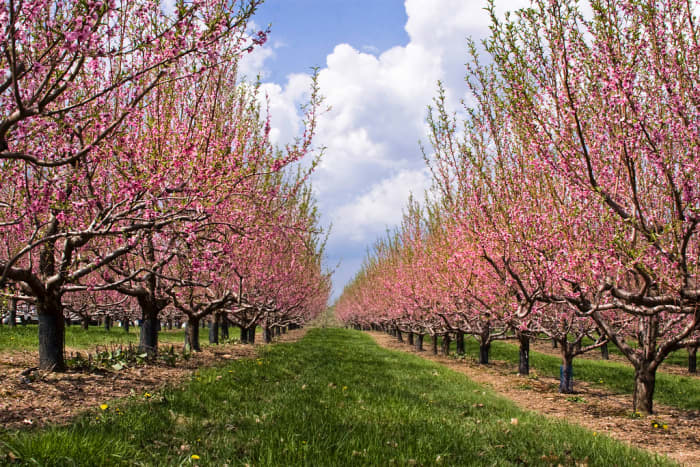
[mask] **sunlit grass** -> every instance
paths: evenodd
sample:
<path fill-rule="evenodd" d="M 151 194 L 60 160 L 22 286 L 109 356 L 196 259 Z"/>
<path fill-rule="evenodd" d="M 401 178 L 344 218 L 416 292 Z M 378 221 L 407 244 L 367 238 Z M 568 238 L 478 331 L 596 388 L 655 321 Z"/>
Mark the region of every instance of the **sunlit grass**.
<path fill-rule="evenodd" d="M 683 348 L 673 352 L 665 359 L 660 368 L 663 372 L 664 367 L 669 365 L 680 366 L 684 368 L 688 368 L 688 354 L 687 349 Z M 608 347 L 610 355 L 616 355 L 622 358 L 625 358 L 621 351 L 616 346 L 611 343 Z M 587 345 L 593 342 L 593 341 L 587 338 L 583 338 L 583 344 Z M 631 339 L 628 344 L 633 347 L 638 345 Z M 601 351 L 595 351 L 591 355 L 599 356 Z"/>
<path fill-rule="evenodd" d="M 103 327 L 91 326 L 86 330 L 77 325 L 66 326 L 66 348 L 91 349 L 97 346 L 118 346 L 138 343 L 140 329 L 135 326 L 131 326 L 128 334 L 120 327 L 114 327 L 107 331 Z M 19 325 L 13 329 L 5 325 L 0 328 L 0 352 L 11 350 L 38 350 L 38 326 L 29 324 L 25 326 Z M 159 333 L 159 341 L 166 343 L 179 343 L 184 342 L 184 330 L 179 329 L 164 330 Z"/>
<path fill-rule="evenodd" d="M 615 392 L 630 394 L 630 411 L 632 402 L 631 398 L 634 388 L 634 369 L 629 365 L 612 361 L 577 358 L 573 362 L 574 374 L 574 380 L 579 380 L 603 386 Z M 675 407 L 690 410 L 700 410 L 700 378 L 657 372 L 654 401 Z M 532 374 L 550 377 L 558 378 L 562 358 L 530 350 L 530 368 Z M 490 359 L 505 361 L 512 365 L 513 371 L 517 371 L 519 352 L 517 344 L 501 341 L 497 341 L 492 344 L 490 352 Z M 473 338 L 465 338 L 465 349 L 468 357 L 477 360 L 479 349 L 478 343 Z M 451 350 L 453 356 L 457 346 L 452 343 Z"/>
<path fill-rule="evenodd" d="M 658 465 L 671 464 L 666 460 L 572 425 L 526 412 L 460 374 L 412 355 L 381 349 L 367 336 L 359 332 L 335 329 L 311 330 L 303 340 L 294 344 L 276 344 L 263 349 L 259 359 L 239 360 L 223 367 L 202 370 L 183 386 L 146 397 L 140 394 L 125 402 L 105 401 L 106 409 L 97 407 L 70 426 L 0 434 L 5 448 L 25 462 L 53 465 L 103 465 L 126 464 L 155 465 L 295 465 L 508 465 L 519 464 Z"/>

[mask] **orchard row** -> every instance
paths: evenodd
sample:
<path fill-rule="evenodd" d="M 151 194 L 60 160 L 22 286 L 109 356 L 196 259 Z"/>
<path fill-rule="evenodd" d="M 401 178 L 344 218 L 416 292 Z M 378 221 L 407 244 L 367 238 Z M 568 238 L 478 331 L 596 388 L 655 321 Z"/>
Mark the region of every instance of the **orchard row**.
<path fill-rule="evenodd" d="M 201 320 L 221 321 L 224 317 L 245 329 L 302 325 L 325 307 L 331 282 L 321 265 L 325 241 L 307 179 L 320 157 L 312 145 L 320 99 L 314 79 L 302 134 L 281 151 L 271 144 L 269 120 L 257 85 L 243 82 L 237 74 L 240 58 L 265 42 L 268 31 L 250 32 L 249 21 L 262 0 L 202 0 L 175 3 L 172 11 L 164 11 L 158 1 L 70 0 L 29 0 L 0 3 L 1 45 L 0 130 L 0 310 L 14 309 L 19 300 L 36 310 L 39 323 L 39 366 L 43 369 L 64 370 L 65 318 L 78 316 L 141 321 L 141 349 L 152 354 L 157 352 L 158 323 L 170 319 L 187 321 L 187 343 L 197 351 Z"/>
<path fill-rule="evenodd" d="M 694 2 L 675 0 L 628 0 L 590 1 L 590 12 L 582 14 L 577 2 L 534 0 L 531 6 L 501 20 L 492 12 L 491 36 L 484 42 L 485 55 L 472 43 L 466 78 L 471 96 L 461 112 L 453 115 L 442 87 L 429 114 L 431 150 L 424 153 L 433 177 L 434 190 L 422 207 L 411 200 L 398 231 L 378 242 L 352 283 L 347 286 L 336 307 L 336 314 L 349 325 L 381 327 L 420 335 L 473 335 L 480 343 L 484 361 L 493 339 L 518 339 L 525 357 L 531 339 L 545 336 L 558 342 L 562 356 L 562 392 L 571 391 L 572 358 L 610 343 L 616 346 L 635 368 L 634 408 L 651 413 L 657 368 L 671 352 L 687 346 L 693 357 L 700 342 L 700 186 L 700 35 Z"/>

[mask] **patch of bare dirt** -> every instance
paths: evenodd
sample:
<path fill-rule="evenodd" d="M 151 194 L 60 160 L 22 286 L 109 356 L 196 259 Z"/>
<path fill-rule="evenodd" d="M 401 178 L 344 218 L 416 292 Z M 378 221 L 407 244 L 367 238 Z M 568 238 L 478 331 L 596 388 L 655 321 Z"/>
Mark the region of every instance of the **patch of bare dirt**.
<path fill-rule="evenodd" d="M 199 368 L 222 364 L 231 360 L 256 357 L 260 345 L 226 344 L 213 346 L 202 346 L 202 352 L 193 353 L 189 360 L 178 359 L 174 367 L 159 363 L 124 369 L 120 371 L 95 373 L 69 371 L 65 373 L 33 372 L 29 374 L 25 370 L 35 366 L 38 360 L 38 352 L 3 352 L 0 356 L 0 427 L 17 428 L 35 425 L 59 424 L 67 422 L 81 412 L 117 398 L 155 392 L 167 385 L 172 385 L 189 378 L 192 373 Z M 289 342 L 299 340 L 306 333 L 306 329 L 297 329 L 276 338 L 275 342 Z M 163 344 L 162 348 L 169 348 L 171 344 Z M 261 341 L 261 335 L 255 341 Z"/>
<path fill-rule="evenodd" d="M 437 362 L 466 375 L 474 381 L 489 387 L 513 401 L 522 408 L 581 425 L 597 433 L 604 434 L 637 447 L 666 455 L 675 461 L 687 466 L 700 466 L 700 411 L 685 411 L 655 403 L 655 414 L 645 418 L 631 418 L 632 405 L 631 396 L 626 394 L 616 394 L 580 381 L 576 382 L 577 395 L 558 394 L 558 380 L 544 377 L 532 378 L 517 375 L 517 368 L 507 362 L 495 361 L 487 366 L 468 360 L 459 360 L 441 355 L 433 355 L 431 351 L 417 352 L 406 343 L 400 343 L 394 338 L 381 332 L 369 332 L 381 347 L 417 354 L 424 358 Z M 659 423 L 659 428 L 652 427 L 654 422 Z M 663 429 L 664 423 L 669 428 Z"/>

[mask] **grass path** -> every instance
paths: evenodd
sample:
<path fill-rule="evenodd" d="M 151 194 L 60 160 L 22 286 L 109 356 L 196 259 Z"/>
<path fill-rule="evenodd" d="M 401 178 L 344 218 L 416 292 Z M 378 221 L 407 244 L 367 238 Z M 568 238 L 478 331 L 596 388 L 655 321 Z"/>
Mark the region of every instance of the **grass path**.
<path fill-rule="evenodd" d="M 237 361 L 222 367 L 202 370 L 181 387 L 167 390 L 146 399 L 142 397 L 112 403 L 103 411 L 97 409 L 68 426 L 18 432 L 0 432 L 0 455 L 11 456 L 24 462 L 51 465 L 104 465 L 108 464 L 177 465 L 369 465 L 511 465 L 523 463 L 539 465 L 586 463 L 590 465 L 666 465 L 670 461 L 622 444 L 579 427 L 520 410 L 514 404 L 457 373 L 418 357 L 380 348 L 366 334 L 342 329 L 317 329 L 295 344 L 278 344 L 263 348 L 258 359 Z"/>

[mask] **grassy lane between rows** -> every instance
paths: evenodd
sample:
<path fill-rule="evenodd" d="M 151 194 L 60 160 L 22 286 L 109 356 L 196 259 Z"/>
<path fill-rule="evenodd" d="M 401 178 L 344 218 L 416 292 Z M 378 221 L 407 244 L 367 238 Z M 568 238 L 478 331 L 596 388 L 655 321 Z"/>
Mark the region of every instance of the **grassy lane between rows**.
<path fill-rule="evenodd" d="M 630 365 L 604 360 L 593 360 L 581 358 L 576 358 L 573 363 L 574 373 L 574 379 L 596 384 L 618 393 L 624 393 L 632 395 L 634 388 L 634 370 Z M 656 386 L 654 398 L 656 402 L 686 410 L 700 410 L 700 379 L 665 373 L 657 372 Z M 530 351 L 530 363 L 531 375 L 537 375 L 558 378 L 561 358 L 534 351 Z M 492 344 L 490 352 L 490 359 L 505 361 L 513 365 L 513 370 L 517 371 L 519 356 L 518 345 L 509 342 L 497 341 Z M 465 340 L 465 349 L 468 358 L 478 359 L 479 346 L 475 339 L 469 338 Z M 451 347 L 452 356 L 456 349 L 454 342 Z"/>
<path fill-rule="evenodd" d="M 139 340 L 139 328 L 134 326 L 127 334 L 122 328 L 114 327 L 108 331 L 101 327 L 91 326 L 86 330 L 79 326 L 74 325 L 66 327 L 66 347 L 71 348 L 92 350 L 98 345 L 106 347 L 133 344 L 137 344 Z M 29 324 L 24 326 L 20 325 L 14 328 L 4 325 L 0 327 L 0 352 L 16 350 L 38 350 L 38 326 Z M 159 333 L 159 342 L 166 343 L 184 343 L 184 329 L 174 329 L 172 330 L 164 330 Z"/>
<path fill-rule="evenodd" d="M 364 333 L 340 329 L 314 329 L 299 343 L 267 345 L 256 360 L 240 360 L 223 367 L 203 369 L 179 388 L 173 388 L 147 398 L 142 395 L 126 401 L 108 403 L 104 410 L 96 408 L 69 426 L 0 433 L 0 449 L 25 462 L 52 465 L 103 465 L 126 464 L 153 465 L 326 465 L 506 465 L 523 464 L 548 465 L 584 463 L 591 465 L 671 465 L 670 461 L 569 424 L 522 411 L 511 402 L 468 380 L 465 376 L 413 355 L 381 349 Z"/>

